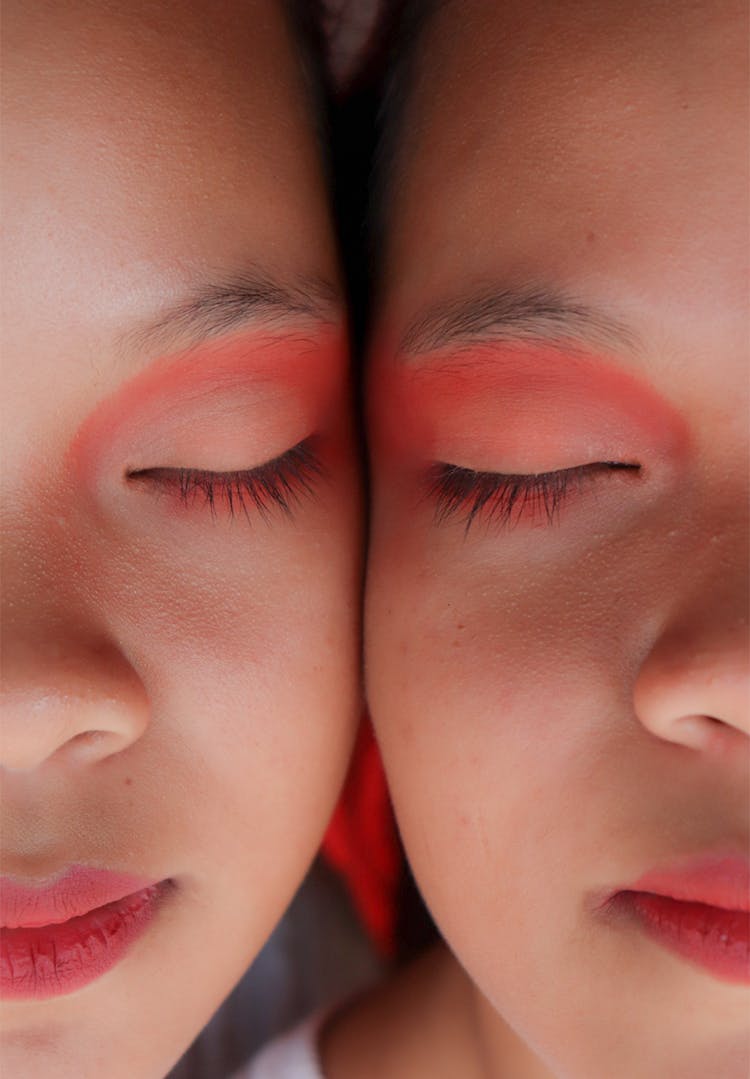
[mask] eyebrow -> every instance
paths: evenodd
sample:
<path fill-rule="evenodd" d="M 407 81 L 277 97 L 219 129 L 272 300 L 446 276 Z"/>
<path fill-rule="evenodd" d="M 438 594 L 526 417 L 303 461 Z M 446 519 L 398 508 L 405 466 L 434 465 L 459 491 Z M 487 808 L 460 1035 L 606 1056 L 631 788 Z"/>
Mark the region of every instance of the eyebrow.
<path fill-rule="evenodd" d="M 482 292 L 430 307 L 410 324 L 400 341 L 398 353 L 404 360 L 451 346 L 458 348 L 480 343 L 503 342 L 554 342 L 614 347 L 633 352 L 638 348 L 638 338 L 629 328 L 605 312 L 585 305 L 562 293 L 544 288 L 501 288 Z"/>
<path fill-rule="evenodd" d="M 343 298 L 334 285 L 321 278 L 303 277 L 285 281 L 260 272 L 251 271 L 197 285 L 186 297 L 171 306 L 154 320 L 124 335 L 123 340 L 129 345 L 144 349 L 177 337 L 197 341 L 224 334 L 249 322 L 260 322 L 270 327 L 281 325 L 291 320 L 312 321 L 332 326 L 342 318 Z"/>

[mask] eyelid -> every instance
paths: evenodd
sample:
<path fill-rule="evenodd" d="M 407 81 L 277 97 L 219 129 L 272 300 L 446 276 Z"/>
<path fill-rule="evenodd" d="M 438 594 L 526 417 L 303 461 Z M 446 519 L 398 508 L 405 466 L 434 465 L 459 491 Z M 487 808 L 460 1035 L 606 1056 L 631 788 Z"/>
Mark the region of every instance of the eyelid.
<path fill-rule="evenodd" d="M 614 461 L 602 461 L 549 472 L 524 474 L 511 474 L 475 471 L 446 463 L 436 463 L 430 470 L 427 495 L 435 504 L 435 521 L 440 524 L 453 517 L 463 518 L 465 535 L 477 519 L 484 516 L 487 524 L 513 528 L 528 511 L 533 517 L 543 515 L 548 526 L 554 523 L 565 500 L 585 483 L 593 481 L 601 472 L 624 471 L 640 473 L 640 464 Z"/>
<path fill-rule="evenodd" d="M 342 326 L 317 331 L 245 330 L 154 360 L 102 399 L 77 429 L 65 454 L 64 469 L 90 500 L 91 511 L 104 517 L 127 515 L 133 528 L 138 527 L 122 473 L 143 472 L 139 483 L 144 499 L 148 493 L 147 469 L 156 464 L 167 466 L 195 465 L 207 471 L 241 470 L 278 455 L 312 432 L 325 438 L 325 460 L 329 460 L 328 446 L 337 447 L 345 432 L 343 417 L 348 414 L 348 346 Z M 169 487 L 162 482 L 165 503 Z M 180 510 L 178 498 L 174 498 L 175 512 Z"/>
<path fill-rule="evenodd" d="M 415 364 L 376 362 L 370 395 L 369 413 L 379 452 L 397 459 L 416 455 L 424 461 L 468 459 L 476 466 L 489 470 L 521 460 L 531 469 L 563 468 L 574 460 L 618 460 L 623 448 L 670 468 L 682 466 L 690 450 L 691 437 L 687 421 L 676 408 L 639 375 L 620 366 L 619 358 L 563 352 L 541 342 L 521 345 L 488 344 L 440 358 L 428 356 Z"/>
<path fill-rule="evenodd" d="M 148 484 L 177 495 L 184 508 L 192 508 L 198 501 L 199 507 L 207 507 L 214 519 L 221 507 L 231 519 L 240 514 L 249 520 L 251 512 L 257 512 L 266 520 L 273 509 L 278 509 L 290 517 L 295 506 L 303 496 L 314 494 L 314 481 L 325 472 L 314 448 L 314 438 L 309 438 L 292 447 L 284 453 L 252 469 L 221 472 L 189 468 L 157 467 L 130 471 L 126 477 L 128 481 Z"/>

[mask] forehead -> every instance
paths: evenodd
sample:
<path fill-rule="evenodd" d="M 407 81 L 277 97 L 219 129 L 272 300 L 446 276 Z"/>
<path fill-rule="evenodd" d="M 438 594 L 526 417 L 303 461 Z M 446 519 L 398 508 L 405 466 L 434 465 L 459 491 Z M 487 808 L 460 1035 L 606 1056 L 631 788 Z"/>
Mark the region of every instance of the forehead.
<path fill-rule="evenodd" d="M 120 331 L 153 316 L 203 277 L 228 276 L 256 263 L 270 274 L 329 278 L 335 268 L 314 120 L 299 55 L 280 4 L 269 0 L 214 4 L 207 1 L 115 4 L 76 1 L 66 4 L 11 2 L 4 14 L 4 241 L 15 271 L 5 298 L 13 317 L 8 326 L 26 334 L 31 319 L 38 342 L 44 326 Z"/>
<path fill-rule="evenodd" d="M 616 293 L 619 317 L 635 307 L 644 318 L 648 307 L 694 312 L 697 293 L 703 308 L 744 308 L 746 288 L 747 108 L 746 12 L 743 3 L 659 4 L 516 2 L 501 5 L 484 0 L 448 1 L 430 16 L 416 48 L 405 109 L 399 124 L 384 263 L 388 315 L 400 324 L 427 302 L 452 300 L 459 292 L 487 285 L 545 284 L 608 306 Z"/>

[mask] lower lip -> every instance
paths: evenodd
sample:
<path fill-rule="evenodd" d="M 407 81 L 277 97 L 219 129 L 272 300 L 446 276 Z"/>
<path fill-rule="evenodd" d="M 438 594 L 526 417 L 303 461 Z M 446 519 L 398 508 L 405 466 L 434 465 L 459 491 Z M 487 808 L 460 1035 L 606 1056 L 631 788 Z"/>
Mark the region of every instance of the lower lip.
<path fill-rule="evenodd" d="M 697 902 L 678 900 L 659 894 L 636 891 L 619 892 L 614 898 L 614 906 L 633 916 L 648 935 L 662 946 L 685 959 L 702 967 L 717 978 L 731 983 L 750 984 L 750 911 L 731 910 Z"/>
<path fill-rule="evenodd" d="M 169 884 L 165 882 L 147 888 L 63 922 L 44 926 L 0 929 L 0 995 L 5 999 L 45 999 L 69 993 L 81 988 L 103 975 L 120 961 L 131 946 L 148 928 Z"/>

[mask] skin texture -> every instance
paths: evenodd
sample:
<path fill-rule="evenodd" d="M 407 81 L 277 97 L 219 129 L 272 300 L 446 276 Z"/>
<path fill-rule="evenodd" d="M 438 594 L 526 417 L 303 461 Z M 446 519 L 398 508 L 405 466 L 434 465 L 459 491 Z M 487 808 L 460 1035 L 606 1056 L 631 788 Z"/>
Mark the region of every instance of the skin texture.
<path fill-rule="evenodd" d="M 444 972 L 472 1006 L 447 1010 L 427 976 L 410 996 L 444 1017 L 443 1038 L 425 1044 L 415 1065 L 402 1010 L 381 1003 L 344 1018 L 325 1045 L 335 1075 L 385 1074 L 340 1066 L 364 1055 L 363 1047 L 389 1045 L 391 1075 L 441 1075 L 447 1036 L 464 1046 L 465 1076 L 698 1079 L 708 1074 L 741 1079 L 748 1069 L 748 991 L 667 952 L 634 925 L 603 916 L 596 904 L 655 866 L 709 852 L 747 853 L 748 737 L 747 16 L 744 5 L 495 3 L 440 4 L 420 39 L 389 190 L 380 298 L 370 364 L 369 415 L 374 497 L 365 622 L 367 693 L 414 875 L 456 961 L 443 956 Z M 604 469 L 568 492 L 551 518 L 529 506 L 511 520 L 479 514 L 469 526 L 466 506 L 438 515 L 428 476 L 435 462 L 517 475 L 604 461 L 639 464 L 637 472 Z M 629 395 L 606 392 L 607 369 L 614 387 L 631 380 L 665 422 L 640 424 Z M 596 376 L 581 390 L 586 364 Z"/>
<path fill-rule="evenodd" d="M 4 11 L 4 259 L 14 267 L 3 288 L 3 579 L 2 872 L 27 883 L 47 880 L 74 863 L 173 881 L 174 888 L 149 930 L 114 969 L 76 993 L 44 1001 L 8 1001 L 2 1010 L 0 1071 L 27 1077 L 162 1077 L 254 957 L 304 875 L 329 816 L 344 770 L 358 711 L 359 485 L 350 431 L 345 323 L 336 256 L 306 77 L 280 6 L 267 0 L 248 3 L 9 4 Z M 172 468 L 247 470 L 264 464 L 310 436 L 320 467 L 289 507 L 230 513 L 225 496 L 212 511 L 200 494 L 185 502 L 142 470 Z"/>

